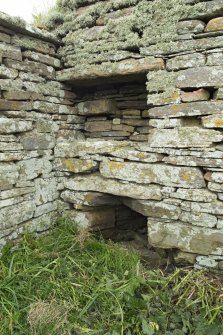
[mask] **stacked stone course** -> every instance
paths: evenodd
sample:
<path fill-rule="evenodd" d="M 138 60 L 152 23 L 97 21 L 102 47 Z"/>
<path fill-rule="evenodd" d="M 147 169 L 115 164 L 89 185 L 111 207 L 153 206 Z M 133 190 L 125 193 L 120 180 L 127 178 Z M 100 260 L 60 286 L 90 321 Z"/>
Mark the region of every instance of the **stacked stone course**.
<path fill-rule="evenodd" d="M 164 7 L 165 1 L 120 1 L 116 8 L 115 1 L 69 1 L 70 6 L 74 5 L 74 20 L 70 21 L 69 32 L 63 29 L 67 23 L 57 28 L 65 43 L 57 51 L 57 42 L 4 31 L 0 48 L 1 52 L 0 81 L 1 93 L 0 168 L 1 172 L 0 219 L 2 226 L 2 245 L 7 237 L 16 238 L 26 224 L 36 231 L 50 227 L 54 214 L 67 213 L 82 225 L 90 225 L 116 234 L 118 228 L 125 230 L 143 228 L 147 218 L 149 244 L 155 247 L 173 250 L 176 260 L 185 260 L 195 264 L 197 268 L 205 267 L 217 272 L 223 270 L 223 78 L 223 6 L 220 0 L 201 1 L 189 0 L 181 1 L 178 9 L 183 13 L 174 24 L 171 20 L 171 26 L 174 30 L 173 40 L 169 40 L 169 27 L 165 40 L 158 39 L 156 44 L 148 34 L 151 27 L 142 24 L 147 16 L 145 4 Z M 140 28 L 129 35 L 129 27 Z M 104 3 L 105 10 L 102 14 L 98 11 Z M 163 28 L 166 18 L 156 30 Z M 173 19 L 178 18 L 174 9 Z M 171 5 L 167 15 L 172 13 Z"/>
<path fill-rule="evenodd" d="M 61 62 L 56 53 L 58 46 L 58 41 L 38 37 L 26 30 L 23 35 L 20 28 L 11 24 L 11 28 L 4 26 L 4 20 L 0 24 L 0 249 L 8 240 L 18 238 L 25 230 L 41 232 L 48 229 L 55 221 L 58 215 L 58 185 L 55 172 L 53 171 L 54 149 L 57 140 L 69 130 L 69 126 L 63 126 L 69 115 L 73 115 L 72 105 L 75 95 L 68 86 L 59 83 L 56 79 L 56 70 L 61 69 Z"/>

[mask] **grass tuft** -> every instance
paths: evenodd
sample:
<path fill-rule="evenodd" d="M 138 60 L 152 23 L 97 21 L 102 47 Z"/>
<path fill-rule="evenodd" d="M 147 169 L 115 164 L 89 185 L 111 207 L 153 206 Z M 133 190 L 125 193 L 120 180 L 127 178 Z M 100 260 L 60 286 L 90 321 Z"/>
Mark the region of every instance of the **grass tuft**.
<path fill-rule="evenodd" d="M 171 275 L 166 275 L 159 270 L 153 271 L 143 268 L 136 253 L 123 249 L 111 242 L 99 241 L 89 235 L 88 231 L 79 231 L 71 221 L 64 219 L 59 222 L 57 229 L 51 233 L 38 239 L 27 233 L 20 244 L 15 246 L 6 245 L 0 263 L 0 335 L 82 335 L 86 334 L 99 335 L 192 335 L 223 335 L 223 292 L 221 279 L 188 269 L 179 269 Z"/>

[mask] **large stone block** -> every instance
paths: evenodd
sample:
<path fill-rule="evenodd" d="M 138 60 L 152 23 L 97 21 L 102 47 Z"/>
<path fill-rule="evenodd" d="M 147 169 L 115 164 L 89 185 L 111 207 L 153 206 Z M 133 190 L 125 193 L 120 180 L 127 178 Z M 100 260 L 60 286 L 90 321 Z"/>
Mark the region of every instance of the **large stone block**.
<path fill-rule="evenodd" d="M 185 252 L 194 253 L 204 255 L 223 255 L 223 234 L 222 230 L 206 228 L 196 227 L 189 224 L 184 223 L 176 221 L 168 222 L 169 221 L 156 220 L 148 218 L 148 237 L 149 243 L 155 247 L 168 249 L 171 248 L 179 249 Z"/>
<path fill-rule="evenodd" d="M 0 210 L 0 221 L 1 225 L 0 226 L 0 230 L 2 230 L 10 228 L 18 225 L 32 218 L 34 213 L 35 207 L 35 206 L 34 202 L 30 201 L 26 201 L 16 205 L 11 206 L 1 209 Z"/>
<path fill-rule="evenodd" d="M 82 173 L 96 170 L 98 166 L 98 163 L 95 161 L 89 159 L 67 158 L 62 159 L 59 158 L 54 160 L 54 169 L 58 170 L 59 171 L 63 171 L 75 173 Z"/>
<path fill-rule="evenodd" d="M 15 184 L 18 179 L 19 175 L 19 170 L 17 166 L 15 164 L 11 163 L 12 164 L 6 163 L 2 163 L 1 161 L 0 166 L 0 190 L 3 190 L 8 187 L 14 184 Z"/>
<path fill-rule="evenodd" d="M 49 160 L 48 158 L 43 156 L 44 157 L 38 158 L 33 158 L 21 161 L 17 163 L 17 165 L 20 170 L 20 180 L 31 180 L 39 176 L 39 175 L 48 176 L 46 177 L 50 176 L 48 175 L 52 170 L 52 164 Z"/>
<path fill-rule="evenodd" d="M 179 207 L 160 201 L 154 201 L 138 200 L 125 198 L 122 201 L 125 205 L 135 211 L 145 216 L 154 217 L 152 218 L 170 219 L 175 220 L 179 219 L 179 218 L 181 211 Z"/>
<path fill-rule="evenodd" d="M 185 116 L 185 117 L 190 116 L 208 115 L 216 113 L 221 113 L 223 109 L 223 102 L 221 101 L 204 101 L 200 102 L 193 102 L 189 103 L 175 104 L 167 106 L 163 106 L 151 108 L 149 110 L 143 111 L 142 116 L 145 117 L 160 118 L 164 118 L 168 117 L 173 118 Z"/>
<path fill-rule="evenodd" d="M 99 192 L 121 196 L 139 199 L 146 199 L 159 200 L 162 198 L 161 193 L 161 187 L 158 185 L 146 185 L 138 184 L 131 182 L 126 183 L 118 180 L 108 179 L 104 178 L 98 174 L 93 174 L 89 176 L 81 176 L 65 181 L 65 188 L 76 191 L 92 191 Z"/>
<path fill-rule="evenodd" d="M 81 115 L 92 115 L 109 114 L 113 114 L 116 110 L 117 109 L 115 101 L 110 100 L 106 99 L 102 99 L 104 100 L 99 100 L 80 102 L 82 103 L 77 104 L 76 109 L 78 114 Z"/>
<path fill-rule="evenodd" d="M 188 69 L 180 71 L 176 81 L 176 86 L 179 88 L 189 88 L 194 87 L 192 88 L 198 87 L 196 88 L 209 87 L 222 87 L 223 85 L 222 77 L 223 75 L 223 70 L 221 66 L 205 66 L 207 67 L 203 67 Z"/>
<path fill-rule="evenodd" d="M 35 201 L 36 205 L 41 205 L 45 203 L 53 201 L 57 199 L 59 195 L 57 189 L 57 183 L 55 178 L 49 178 L 45 179 L 41 178 L 37 178 L 34 182 L 35 182 Z"/>
<path fill-rule="evenodd" d="M 176 167 L 172 166 L 163 164 L 148 164 L 128 162 L 118 162 L 112 161 L 108 159 L 104 159 L 100 166 L 100 171 L 102 175 L 107 178 L 113 178 L 147 184 L 154 183 L 163 185 L 168 186 L 173 186 L 189 188 L 201 188 L 205 187 L 205 184 L 202 172 L 198 168 Z"/>
<path fill-rule="evenodd" d="M 53 136 L 47 133 L 39 133 L 31 132 L 24 135 L 21 135 L 21 143 L 24 149 L 27 150 L 43 150 L 50 149 L 54 148 L 56 141 L 55 136 Z"/>
<path fill-rule="evenodd" d="M 0 78 L 3 79 L 14 79 L 18 77 L 18 71 L 14 69 L 7 68 L 5 65 L 1 65 L 0 68 Z"/>
<path fill-rule="evenodd" d="M 29 131 L 33 129 L 33 125 L 32 122 L 18 119 L 16 119 L 2 118 L 1 116 L 0 121 L 0 134 L 6 134 L 24 132 Z"/>
<path fill-rule="evenodd" d="M 197 127 L 181 127 L 183 128 L 165 129 L 156 129 L 150 130 L 148 140 L 150 147 L 169 147 L 182 148 L 186 147 L 190 148 L 201 147 L 207 147 L 211 146 L 215 142 L 221 142 L 223 139 L 223 135 L 221 132 L 213 130 L 207 130 Z"/>
<path fill-rule="evenodd" d="M 61 193 L 61 198 L 66 202 L 74 204 L 75 209 L 81 209 L 83 205 L 84 206 L 112 206 L 120 204 L 120 202 L 117 197 L 111 196 L 113 195 L 103 193 L 95 192 L 81 192 L 77 191 L 77 192 L 66 190 Z"/>
<path fill-rule="evenodd" d="M 206 189 L 187 189 L 179 188 L 175 191 L 177 192 L 172 192 L 170 195 L 170 197 L 178 199 L 186 200 L 190 201 L 207 202 L 211 202 L 217 200 L 217 195 L 214 193 Z"/>
<path fill-rule="evenodd" d="M 131 142 L 123 141 L 117 141 L 109 140 L 111 141 L 100 140 L 96 140 L 88 141 L 78 140 L 74 141 L 71 139 L 70 141 L 57 143 L 55 150 L 55 157 L 88 157 L 94 155 L 110 155 L 116 157 L 130 160 L 134 161 L 153 162 L 161 161 L 163 157 L 161 154 L 154 153 L 142 152 L 141 147 L 139 143 L 135 144 Z"/>
<path fill-rule="evenodd" d="M 98 228 L 101 230 L 114 227 L 115 225 L 115 212 L 114 208 L 98 208 L 98 209 L 90 211 L 84 212 L 86 211 L 71 210 L 67 211 L 67 213 L 71 218 L 74 222 L 76 224 L 82 227 L 91 227 L 94 229 Z"/>

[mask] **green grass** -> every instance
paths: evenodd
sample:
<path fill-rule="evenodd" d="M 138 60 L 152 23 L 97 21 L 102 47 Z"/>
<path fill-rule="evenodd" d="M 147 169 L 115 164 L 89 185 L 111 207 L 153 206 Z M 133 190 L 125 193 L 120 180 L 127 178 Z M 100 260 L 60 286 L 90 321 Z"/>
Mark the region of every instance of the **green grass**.
<path fill-rule="evenodd" d="M 222 282 L 218 279 L 193 270 L 181 269 L 170 275 L 164 275 L 160 270 L 154 271 L 143 268 L 139 261 L 138 255 L 131 251 L 127 251 L 110 242 L 99 241 L 90 236 L 84 231 L 78 232 L 74 225 L 64 218 L 52 234 L 36 239 L 27 233 L 20 244 L 13 247 L 7 246 L 0 261 L 0 335 L 80 335 L 84 334 L 111 335 L 182 335 L 186 334 L 205 335 L 218 335 L 223 334 L 223 299 Z"/>

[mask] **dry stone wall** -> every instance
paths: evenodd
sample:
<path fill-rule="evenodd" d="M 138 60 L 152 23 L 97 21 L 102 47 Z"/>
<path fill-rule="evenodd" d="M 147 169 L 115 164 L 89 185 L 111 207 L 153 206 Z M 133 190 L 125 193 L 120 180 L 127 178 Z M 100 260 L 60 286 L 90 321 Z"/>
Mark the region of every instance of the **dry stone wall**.
<path fill-rule="evenodd" d="M 223 271 L 223 89 L 222 71 L 223 43 L 223 4 L 221 0 L 200 1 L 190 0 L 149 1 L 125 0 L 120 1 L 64 0 L 59 2 L 62 18 L 56 11 L 47 24 L 63 39 L 61 46 L 55 40 L 3 27 L 0 31 L 0 51 L 1 55 L 0 78 L 1 99 L 0 156 L 0 206 L 1 240 L 2 246 L 8 238 L 17 238 L 26 226 L 35 231 L 46 230 L 60 213 L 67 213 L 78 223 L 105 230 L 109 234 L 119 229 L 143 229 L 147 220 L 149 243 L 155 247 L 173 250 L 176 260 L 194 263 L 197 268 L 208 268 L 216 272 Z"/>
<path fill-rule="evenodd" d="M 54 149 L 57 140 L 70 129 L 64 122 L 72 112 L 72 100 L 76 95 L 65 85 L 59 83 L 56 79 L 56 70 L 61 68 L 61 62 L 56 53 L 58 42 L 44 38 L 40 38 L 34 34 L 25 30 L 13 25 L 5 24 L 0 19 L 0 249 L 8 239 L 17 239 L 26 229 L 30 231 L 45 231 L 56 221 L 58 205 L 58 185 L 55 172 L 53 171 Z"/>
<path fill-rule="evenodd" d="M 148 233 L 149 243 L 156 247 L 175 250 L 177 259 L 195 263 L 197 268 L 207 267 L 217 271 L 222 271 L 223 257 L 223 201 L 222 177 L 223 167 L 222 78 L 223 6 L 222 1 L 155 1 L 84 1 L 69 2 L 69 6 L 73 8 L 73 20 L 57 26 L 57 32 L 63 36 L 64 45 L 59 52 L 67 69 L 58 72 L 57 78 L 76 87 L 86 86 L 75 103 L 76 116 L 85 117 L 83 133 L 85 140 L 62 142 L 56 146 L 55 154 L 59 169 L 70 173 L 64 184 L 66 189 L 61 193 L 61 198 L 74 206 L 73 215 L 77 220 L 90 223 L 104 207 L 108 206 L 107 198 L 102 202 L 103 196 L 110 194 L 126 206 L 148 218 Z M 146 90 L 146 106 L 143 85 Z M 110 221 L 108 212 L 106 222 Z M 69 32 L 64 28 L 69 25 Z"/>

